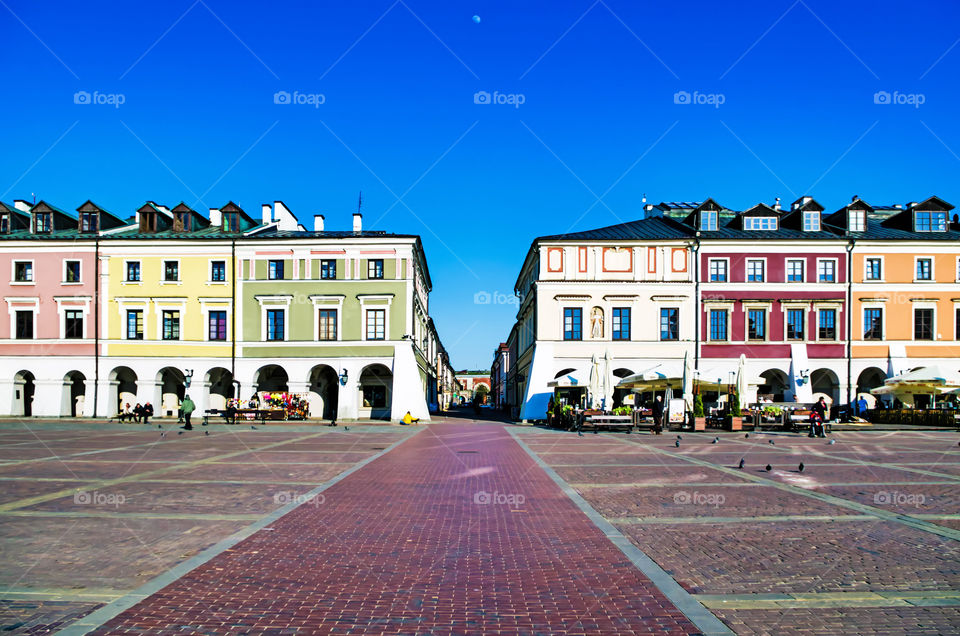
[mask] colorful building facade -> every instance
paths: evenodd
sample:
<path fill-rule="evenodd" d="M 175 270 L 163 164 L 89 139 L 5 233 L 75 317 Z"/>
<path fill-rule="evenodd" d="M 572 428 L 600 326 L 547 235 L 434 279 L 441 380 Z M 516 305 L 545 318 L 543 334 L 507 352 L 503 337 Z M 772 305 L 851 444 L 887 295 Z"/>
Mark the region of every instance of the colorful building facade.
<path fill-rule="evenodd" d="M 802 197 L 786 208 L 761 203 L 743 211 L 731 210 L 713 200 L 646 205 L 643 219 L 601 229 L 535 238 L 514 287 L 522 301 L 506 348 L 516 347 L 505 392 L 514 394 L 511 405 L 520 419 L 542 419 L 557 386 L 587 387 L 601 357 L 607 382 L 601 382 L 602 401 L 611 406 L 621 401 L 612 389 L 620 377 L 641 373 L 677 378 L 683 374 L 684 360 L 691 360 L 694 376 L 717 384 L 732 382 L 742 354 L 750 382 L 744 401 L 756 401 L 758 396 L 779 401 L 811 402 L 818 393 L 839 404 L 882 384 L 884 379 L 905 370 L 937 363 L 960 366 L 960 226 L 951 205 L 936 197 L 899 206 L 871 206 L 858 198 L 830 215 L 812 197 Z"/>
<path fill-rule="evenodd" d="M 442 375 L 453 373 L 429 314 L 430 276 L 419 236 L 363 231 L 361 215 L 355 214 L 351 231 L 326 231 L 323 216 L 315 217 L 313 230 L 306 230 L 282 202 L 262 206 L 260 218 L 254 218 L 232 202 L 203 216 L 182 203 L 171 209 L 149 201 L 124 221 L 87 201 L 74 215 L 48 205 L 20 202 L 0 208 L 0 242 L 10 279 L 2 282 L 10 319 L 0 334 L 0 360 L 10 369 L 9 380 L 0 380 L 0 414 L 51 416 L 113 416 L 127 404 L 151 402 L 159 416 L 175 416 L 180 400 L 189 393 L 199 409 L 222 408 L 231 397 L 244 400 L 267 393 L 293 394 L 309 404 L 310 417 L 328 419 L 399 419 L 407 412 L 424 419 L 439 407 Z"/>

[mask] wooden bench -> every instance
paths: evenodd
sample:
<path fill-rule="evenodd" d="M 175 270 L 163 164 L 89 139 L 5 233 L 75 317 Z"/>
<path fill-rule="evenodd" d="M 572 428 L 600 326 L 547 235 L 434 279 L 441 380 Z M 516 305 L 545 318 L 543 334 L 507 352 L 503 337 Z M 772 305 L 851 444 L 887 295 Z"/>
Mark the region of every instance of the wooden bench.
<path fill-rule="evenodd" d="M 592 426 L 595 434 L 601 426 L 616 427 L 627 427 L 629 433 L 636 429 L 631 416 L 627 415 L 614 415 L 598 413 L 599 414 L 586 414 L 578 421 L 577 432 L 581 431 L 584 425 Z"/>
<path fill-rule="evenodd" d="M 227 410 L 223 409 L 207 409 L 204 413 L 202 420 L 202 425 L 207 425 L 210 418 L 220 417 L 228 424 L 234 424 L 237 420 L 252 421 L 256 421 L 264 423 L 268 420 L 282 420 L 286 419 L 286 412 L 278 409 L 236 409 L 234 412 L 233 421 L 228 417 Z"/>

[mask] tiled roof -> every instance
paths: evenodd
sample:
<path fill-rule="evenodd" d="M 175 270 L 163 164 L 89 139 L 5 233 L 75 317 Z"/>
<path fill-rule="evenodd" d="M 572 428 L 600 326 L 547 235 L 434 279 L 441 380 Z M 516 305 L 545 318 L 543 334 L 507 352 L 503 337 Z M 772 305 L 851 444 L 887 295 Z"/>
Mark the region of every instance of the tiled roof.
<path fill-rule="evenodd" d="M 536 240 L 543 241 L 590 240 L 631 240 L 654 239 L 680 239 L 692 236 L 692 228 L 687 227 L 672 219 L 659 217 L 654 217 L 646 219 L 638 220 L 591 230 L 546 236 L 541 236 Z"/>

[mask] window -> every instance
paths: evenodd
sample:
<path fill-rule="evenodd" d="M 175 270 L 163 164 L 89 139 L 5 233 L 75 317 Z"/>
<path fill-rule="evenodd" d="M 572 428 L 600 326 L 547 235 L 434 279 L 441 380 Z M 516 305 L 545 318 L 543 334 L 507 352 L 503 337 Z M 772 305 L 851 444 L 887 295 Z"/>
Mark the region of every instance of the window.
<path fill-rule="evenodd" d="M 52 215 L 49 213 L 37 213 L 35 216 L 35 233 L 50 233 L 52 230 Z"/>
<path fill-rule="evenodd" d="M 268 260 L 268 280 L 282 280 L 284 277 L 284 260 Z"/>
<path fill-rule="evenodd" d="M 141 340 L 144 338 L 143 323 L 143 310 L 127 310 L 126 314 L 127 318 L 127 339 L 132 340 Z"/>
<path fill-rule="evenodd" d="M 179 281 L 179 261 L 164 261 L 164 281 L 173 282 Z"/>
<path fill-rule="evenodd" d="M 786 330 L 787 340 L 804 340 L 805 327 L 804 318 L 804 309 L 787 309 L 787 328 Z"/>
<path fill-rule="evenodd" d="M 227 338 L 227 312 L 223 310 L 209 311 L 208 318 L 208 339 L 211 341 L 225 341 Z"/>
<path fill-rule="evenodd" d="M 848 215 L 848 230 L 851 232 L 863 232 L 866 228 L 866 215 L 865 211 L 859 210 L 850 211 Z"/>
<path fill-rule="evenodd" d="M 934 310 L 931 308 L 916 308 L 914 311 L 914 340 L 933 340 L 934 336 L 933 332 Z"/>
<path fill-rule="evenodd" d="M 868 308 L 864 310 L 864 340 L 882 340 L 882 308 Z"/>
<path fill-rule="evenodd" d="M 766 309 L 748 309 L 748 321 L 747 338 L 750 340 L 765 340 L 766 336 Z"/>
<path fill-rule="evenodd" d="M 777 217 L 744 217 L 744 230 L 777 230 Z"/>
<path fill-rule="evenodd" d="M 239 232 L 239 214 L 234 212 L 232 213 L 223 213 L 222 230 L 226 232 Z"/>
<path fill-rule="evenodd" d="M 564 340 L 582 340 L 582 308 L 564 308 Z"/>
<path fill-rule="evenodd" d="M 368 309 L 366 313 L 367 340 L 385 340 L 385 310 L 381 309 Z"/>
<path fill-rule="evenodd" d="M 0 217 L 0 233 L 8 233 L 10 230 L 10 214 L 2 214 Z"/>
<path fill-rule="evenodd" d="M 64 313 L 64 337 L 67 339 L 82 339 L 84 335 L 83 332 L 83 315 L 81 310 L 66 310 Z"/>
<path fill-rule="evenodd" d="M 711 259 L 709 262 L 709 282 L 727 282 L 727 261 L 723 259 Z"/>
<path fill-rule="evenodd" d="M 162 336 L 163 340 L 180 340 L 180 312 L 176 310 L 164 310 L 162 313 Z"/>
<path fill-rule="evenodd" d="M 386 408 L 386 387 L 381 385 L 365 385 L 362 390 L 363 392 L 363 406 L 367 408 Z"/>
<path fill-rule="evenodd" d="M 14 282 L 34 282 L 33 273 L 33 262 L 14 262 Z"/>
<path fill-rule="evenodd" d="M 747 260 L 746 267 L 747 265 L 747 278 L 748 282 L 763 282 L 764 278 L 765 262 L 762 260 Z"/>
<path fill-rule="evenodd" d="M 318 340 L 328 340 L 330 341 L 337 340 L 337 309 L 321 309 L 319 312 L 319 327 Z"/>
<path fill-rule="evenodd" d="M 613 324 L 612 325 L 612 340 L 631 340 L 631 308 L 614 308 L 612 315 Z"/>
<path fill-rule="evenodd" d="M 368 268 L 367 277 L 370 279 L 380 279 L 384 278 L 384 263 L 383 259 L 370 259 L 368 262 Z"/>
<path fill-rule="evenodd" d="M 917 211 L 915 214 L 915 231 L 920 232 L 942 232 L 947 230 L 947 213 L 943 211 L 934 212 L 928 211 Z"/>
<path fill-rule="evenodd" d="M 818 313 L 818 340 L 835 340 L 837 336 L 836 329 L 836 309 L 820 309 Z"/>
<path fill-rule="evenodd" d="M 213 282 L 222 282 L 226 281 L 226 274 L 225 261 L 211 261 L 211 271 L 210 280 Z"/>
<path fill-rule="evenodd" d="M 700 229 L 704 231 L 716 231 L 718 226 L 718 212 L 714 210 L 705 210 L 701 212 L 700 218 L 701 224 Z"/>
<path fill-rule="evenodd" d="M 723 309 L 714 309 L 710 311 L 710 340 L 715 341 L 722 341 L 727 340 L 727 310 Z"/>
<path fill-rule="evenodd" d="M 818 263 L 818 282 L 836 282 L 836 261 L 832 260 L 820 260 Z"/>
<path fill-rule="evenodd" d="M 879 258 L 867 258 L 865 262 L 865 280 L 876 281 L 882 280 L 882 260 Z"/>
<path fill-rule="evenodd" d="M 80 232 L 85 233 L 97 232 L 97 213 L 85 212 L 80 214 Z"/>
<path fill-rule="evenodd" d="M 336 260 L 321 260 L 321 279 L 336 279 Z"/>
<path fill-rule="evenodd" d="M 16 339 L 34 339 L 34 311 L 16 311 L 15 316 L 15 335 Z"/>
<path fill-rule="evenodd" d="M 679 339 L 679 308 L 661 308 L 660 313 L 660 340 L 667 341 Z"/>
<path fill-rule="evenodd" d="M 916 279 L 920 281 L 928 281 L 932 280 L 932 259 L 928 258 L 918 258 L 916 261 Z"/>
<path fill-rule="evenodd" d="M 804 282 L 804 260 L 787 260 L 787 282 Z"/>
<path fill-rule="evenodd" d="M 81 282 L 81 265 L 80 261 L 73 260 L 65 261 L 65 277 L 64 282 L 71 283 L 77 283 Z"/>
<path fill-rule="evenodd" d="M 803 213 L 803 231 L 820 231 L 821 227 L 821 212 L 814 210 L 805 210 Z"/>
<path fill-rule="evenodd" d="M 187 212 L 174 212 L 173 231 L 177 232 L 182 231 L 191 231 L 191 215 Z"/>
<path fill-rule="evenodd" d="M 266 311 L 267 328 L 266 339 L 269 341 L 284 341 L 285 310 L 281 309 L 270 309 Z"/>
<path fill-rule="evenodd" d="M 141 278 L 141 267 L 139 261 L 130 261 L 126 263 L 126 282 L 140 282 Z"/>

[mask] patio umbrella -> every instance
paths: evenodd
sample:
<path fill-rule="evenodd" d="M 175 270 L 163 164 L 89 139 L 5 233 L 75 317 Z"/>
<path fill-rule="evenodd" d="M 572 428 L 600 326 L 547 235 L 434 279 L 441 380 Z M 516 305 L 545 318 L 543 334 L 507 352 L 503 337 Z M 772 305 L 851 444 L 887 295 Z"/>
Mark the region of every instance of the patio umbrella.
<path fill-rule="evenodd" d="M 942 368 L 938 365 L 931 365 L 896 375 L 884 381 L 884 385 L 871 390 L 872 395 L 891 395 L 910 407 L 914 404 L 914 395 L 934 395 L 960 389 L 960 372 Z"/>
<path fill-rule="evenodd" d="M 747 390 L 746 361 L 745 354 L 741 354 L 739 358 L 736 380 L 736 387 L 741 409 L 745 399 L 745 394 Z"/>
<path fill-rule="evenodd" d="M 595 352 L 592 357 L 589 384 L 589 401 L 590 407 L 595 409 L 600 407 L 601 389 L 602 382 L 599 358 Z"/>
<path fill-rule="evenodd" d="M 613 400 L 613 388 L 614 386 L 612 370 L 612 356 L 609 349 L 605 349 L 604 356 L 602 384 L 602 392 L 604 400 L 603 406 L 608 409 L 612 408 Z"/>
<path fill-rule="evenodd" d="M 683 398 L 686 404 L 687 409 L 692 410 L 693 399 L 692 390 L 693 372 L 689 352 L 687 350 L 684 355 L 684 360 L 682 382 Z"/>

